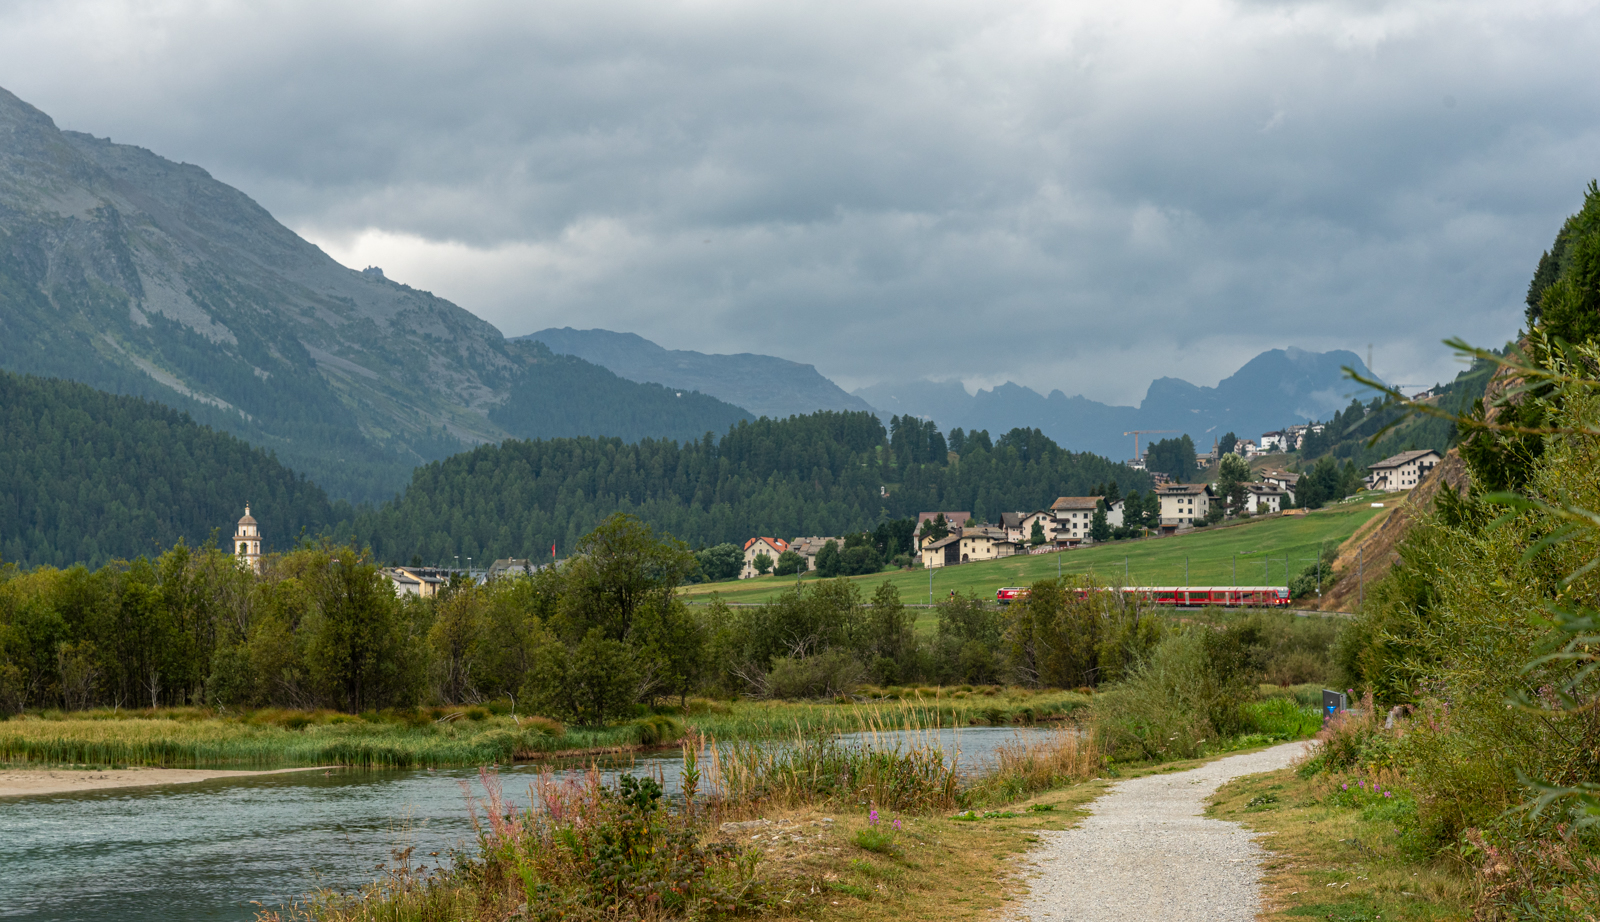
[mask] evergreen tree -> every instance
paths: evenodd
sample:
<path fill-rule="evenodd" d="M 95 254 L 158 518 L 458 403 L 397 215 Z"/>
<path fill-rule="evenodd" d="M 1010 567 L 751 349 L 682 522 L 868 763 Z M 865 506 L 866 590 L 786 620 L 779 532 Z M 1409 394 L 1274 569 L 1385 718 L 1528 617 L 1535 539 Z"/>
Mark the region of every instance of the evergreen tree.
<path fill-rule="evenodd" d="M 1112 536 L 1112 531 L 1107 518 L 1107 504 L 1104 497 L 1097 502 L 1095 511 L 1092 517 L 1089 532 L 1090 538 L 1096 542 L 1103 542 L 1109 540 Z"/>

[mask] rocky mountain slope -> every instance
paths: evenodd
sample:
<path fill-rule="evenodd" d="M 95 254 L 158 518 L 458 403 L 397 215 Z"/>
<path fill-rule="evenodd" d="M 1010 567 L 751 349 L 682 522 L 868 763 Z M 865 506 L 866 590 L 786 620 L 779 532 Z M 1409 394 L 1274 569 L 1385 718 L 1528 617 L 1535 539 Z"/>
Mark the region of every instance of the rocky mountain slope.
<path fill-rule="evenodd" d="M 697 390 L 746 409 L 755 415 L 780 418 L 823 410 L 873 410 L 869 403 L 844 391 L 810 365 L 771 356 L 746 353 L 727 355 L 666 349 L 635 334 L 595 329 L 582 331 L 567 327 L 540 331 L 518 339 L 542 341 L 555 353 L 570 354 L 603 366 L 629 380 Z"/>
<path fill-rule="evenodd" d="M 447 300 L 384 278 L 380 271 L 351 271 L 282 225 L 252 200 L 193 165 L 173 163 L 149 151 L 58 128 L 48 116 L 0 88 L 0 368 L 78 380 L 106 390 L 150 397 L 266 448 L 338 496 L 365 500 L 390 495 L 407 481 L 414 466 L 478 443 L 545 434 L 696 437 L 748 415 L 709 397 L 646 389 L 609 374 L 551 374 L 544 366 L 559 359 L 533 343 L 509 343 L 494 327 Z M 573 379 L 585 381 L 584 399 L 641 425 L 619 432 L 570 418 Z"/>
<path fill-rule="evenodd" d="M 1172 435 L 1188 433 L 1202 451 L 1208 449 L 1214 440 L 1231 430 L 1242 438 L 1258 438 L 1262 432 L 1329 416 L 1356 396 L 1370 398 L 1374 394 L 1344 378 L 1344 365 L 1366 374 L 1365 364 L 1354 353 L 1341 350 L 1319 353 L 1292 348 L 1264 351 L 1215 387 L 1199 386 L 1167 376 L 1153 381 L 1139 407 L 1113 406 L 1054 390 L 1047 396 L 1011 382 L 970 396 L 955 382 L 885 383 L 853 392 L 877 407 L 881 416 L 906 413 L 933 419 L 945 428 L 987 429 L 993 434 L 1021 426 L 1038 428 L 1067 448 L 1121 459 L 1132 456 L 1132 439 L 1121 434 L 1132 429 L 1175 430 Z"/>

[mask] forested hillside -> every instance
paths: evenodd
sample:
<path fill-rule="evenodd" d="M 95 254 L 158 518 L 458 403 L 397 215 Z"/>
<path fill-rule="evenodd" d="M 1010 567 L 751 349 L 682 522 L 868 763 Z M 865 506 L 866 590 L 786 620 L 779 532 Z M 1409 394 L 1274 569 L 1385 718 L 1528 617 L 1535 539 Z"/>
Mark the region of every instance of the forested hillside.
<path fill-rule="evenodd" d="M 336 515 L 322 489 L 279 463 L 274 457 L 230 435 L 199 425 L 182 413 L 141 398 L 108 394 L 78 383 L 0 372 L 0 559 L 25 565 L 98 565 L 115 558 L 158 553 L 183 538 L 192 545 L 202 543 L 218 530 L 228 536 L 249 501 L 266 537 L 268 550 L 286 548 L 304 528 L 314 533 L 325 528 Z M 337 517 L 349 518 L 347 505 Z"/>
<path fill-rule="evenodd" d="M 0 88 L 0 369 L 70 379 L 104 390 L 148 397 L 264 448 L 341 499 L 379 502 L 405 487 L 415 466 L 485 442 L 556 435 L 692 438 L 724 429 L 745 412 L 709 397 L 643 385 L 531 343 L 507 342 L 496 328 L 442 297 L 387 279 L 378 268 L 355 272 L 282 225 L 257 203 L 193 165 L 174 163 L 150 151 L 59 128 L 46 115 Z"/>
<path fill-rule="evenodd" d="M 513 381 L 507 401 L 489 412 L 489 420 L 521 438 L 571 437 L 601 433 L 630 442 L 646 437 L 685 441 L 697 440 L 709 433 L 721 433 L 738 421 L 754 418 L 746 410 L 698 392 L 627 380 L 608 369 L 573 356 L 553 354 L 542 342 L 528 341 L 511 344 L 534 359 Z"/>
<path fill-rule="evenodd" d="M 1151 488 L 1149 476 L 1094 455 L 1067 452 L 1035 430 L 1015 429 L 992 443 L 986 431 L 962 436 L 959 460 L 951 460 L 944 436 L 930 423 L 896 418 L 891 435 L 872 413 L 824 412 L 807 416 L 739 423 L 723 436 L 684 443 L 587 438 L 514 441 L 479 448 L 420 468 L 400 500 L 359 516 L 352 531 L 383 560 L 438 562 L 460 557 L 545 556 L 553 543 L 562 556 L 612 512 L 628 512 L 694 546 L 743 541 L 752 536 L 836 535 L 930 510 L 970 511 L 981 520 L 1005 511 L 1043 509 L 1059 495 L 1086 495 L 1094 486 L 1117 480 L 1122 490 Z"/>

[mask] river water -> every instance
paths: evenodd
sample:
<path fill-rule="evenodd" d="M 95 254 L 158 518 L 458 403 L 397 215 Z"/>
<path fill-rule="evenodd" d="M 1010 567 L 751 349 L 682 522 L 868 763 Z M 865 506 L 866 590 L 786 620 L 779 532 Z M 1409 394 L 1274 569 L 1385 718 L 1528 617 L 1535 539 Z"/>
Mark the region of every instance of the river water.
<path fill-rule="evenodd" d="M 166 786 L 0 800 L 0 919 L 36 922 L 114 918 L 122 922 L 250 920 L 258 904 L 278 906 L 321 887 L 351 889 L 373 880 L 394 849 L 414 846 L 413 861 L 444 862 L 452 848 L 471 849 L 475 842 L 465 798 L 467 790 L 482 796 L 476 769 L 312 772 Z M 1037 731 L 996 728 L 973 728 L 917 735 L 958 757 L 958 769 L 971 773 L 992 764 L 998 746 Z M 621 772 L 662 777 L 669 796 L 678 792 L 682 756 L 672 751 L 602 765 L 609 783 Z M 539 765 L 521 765 L 500 768 L 504 792 L 518 807 L 526 806 Z M 891 747 L 906 740 L 903 734 L 883 733 L 870 740 L 846 736 L 854 744 Z M 572 763 L 558 770 L 578 773 L 583 767 Z"/>

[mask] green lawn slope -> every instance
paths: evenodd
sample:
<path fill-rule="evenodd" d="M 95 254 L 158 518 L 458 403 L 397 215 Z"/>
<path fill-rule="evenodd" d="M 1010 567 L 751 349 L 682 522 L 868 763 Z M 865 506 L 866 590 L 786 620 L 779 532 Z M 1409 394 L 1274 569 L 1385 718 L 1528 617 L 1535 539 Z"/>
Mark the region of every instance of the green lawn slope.
<path fill-rule="evenodd" d="M 954 592 L 990 598 L 1002 586 L 1023 586 L 1058 575 L 1087 574 L 1110 585 L 1287 585 L 1287 579 L 1315 560 L 1322 545 L 1338 546 L 1372 518 L 1387 511 L 1363 502 L 1314 511 L 1305 515 L 1266 517 L 1166 538 L 1116 542 L 1053 554 L 1019 556 L 937 569 L 931 572 L 921 569 L 901 570 L 850 578 L 862 583 L 864 597 L 885 578 L 895 585 L 906 603 L 926 603 Z M 730 603 L 770 601 L 795 583 L 795 577 L 767 577 L 686 587 L 680 593 L 689 600 L 708 600 L 714 592 Z M 1385 507 L 1393 507 L 1399 496 L 1390 496 Z"/>

